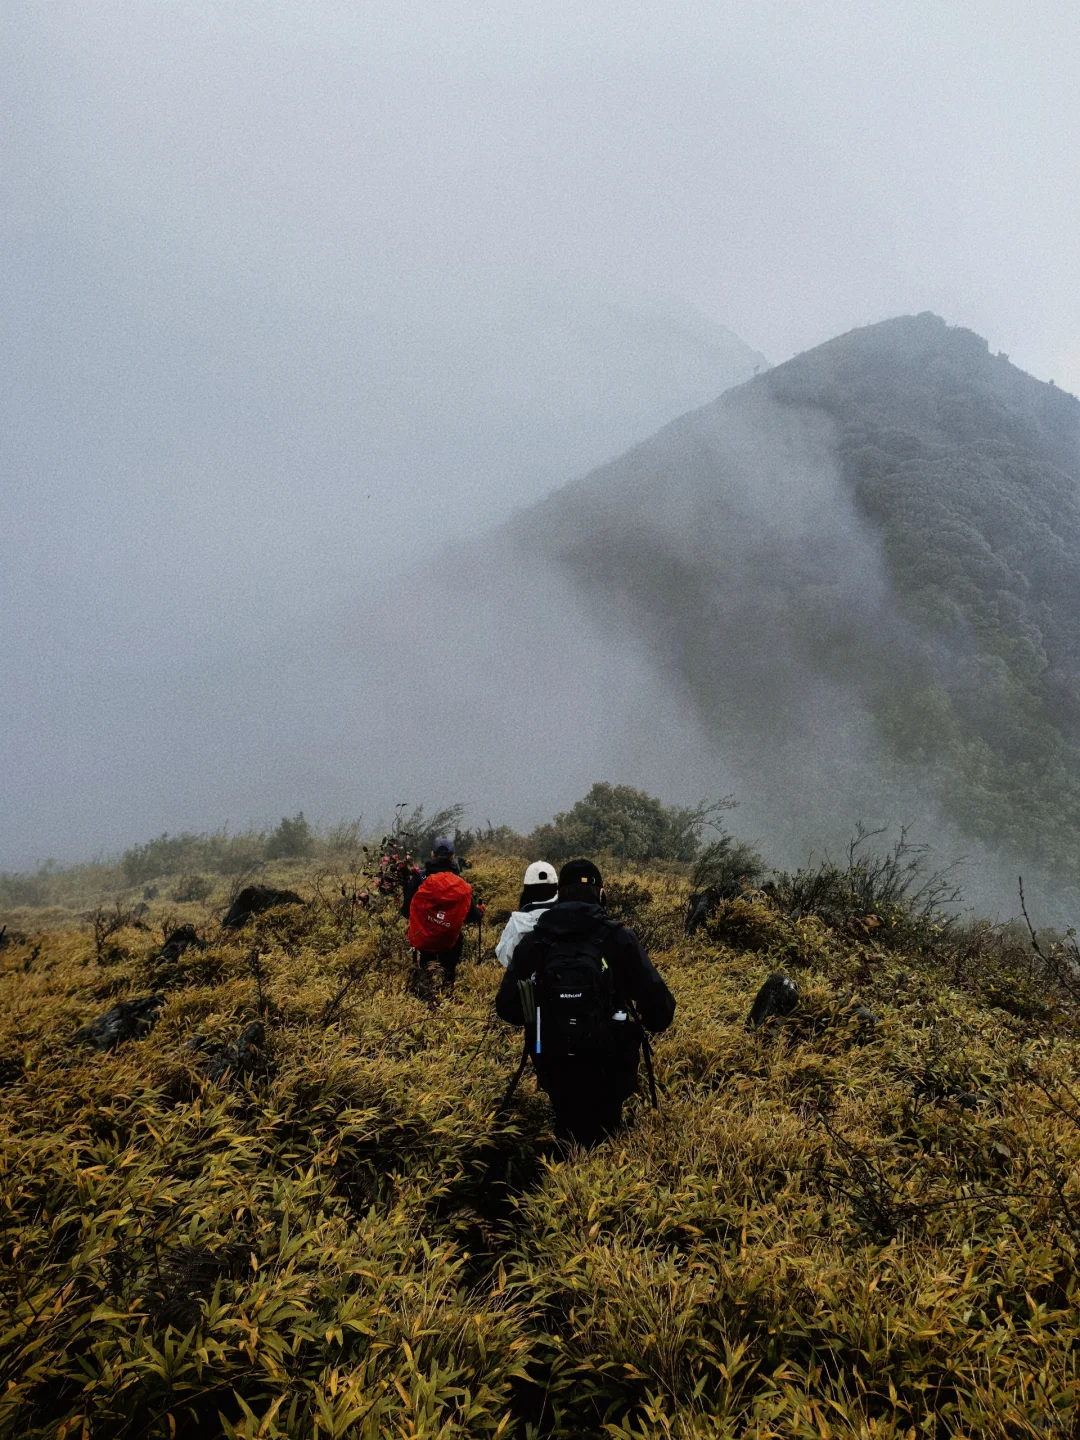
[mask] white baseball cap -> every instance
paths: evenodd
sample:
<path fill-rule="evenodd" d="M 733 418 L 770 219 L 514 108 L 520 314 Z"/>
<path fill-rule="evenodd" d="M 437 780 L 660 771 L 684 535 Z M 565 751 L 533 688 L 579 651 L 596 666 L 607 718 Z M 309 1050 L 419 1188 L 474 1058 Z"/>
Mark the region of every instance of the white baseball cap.
<path fill-rule="evenodd" d="M 557 873 L 554 867 L 547 862 L 538 861 L 530 864 L 526 870 L 523 883 L 527 886 L 534 885 L 557 885 Z"/>

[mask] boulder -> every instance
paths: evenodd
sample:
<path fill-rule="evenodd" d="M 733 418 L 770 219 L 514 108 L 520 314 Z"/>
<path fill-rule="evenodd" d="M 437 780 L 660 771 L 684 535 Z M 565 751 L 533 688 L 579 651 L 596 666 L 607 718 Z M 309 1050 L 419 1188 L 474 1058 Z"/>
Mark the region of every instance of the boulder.
<path fill-rule="evenodd" d="M 228 1074 L 236 1076 L 251 1070 L 259 1059 L 265 1043 L 265 1027 L 262 1021 L 256 1020 L 247 1025 L 240 1035 L 232 1042 L 219 1048 L 210 1054 L 206 1067 L 206 1075 L 211 1081 L 220 1082 Z"/>
<path fill-rule="evenodd" d="M 769 1019 L 775 1017 L 783 1017 L 791 1013 L 797 1006 L 799 997 L 798 987 L 794 981 L 781 972 L 773 972 L 766 979 L 756 996 L 748 1016 L 747 1023 L 750 1028 L 759 1028 Z"/>
<path fill-rule="evenodd" d="M 110 1050 L 130 1039 L 141 1038 L 154 1027 L 167 997 L 159 993 L 133 1000 L 118 1002 L 102 1015 L 76 1032 L 74 1039 L 101 1051 Z"/>
<path fill-rule="evenodd" d="M 302 897 L 292 891 L 261 885 L 254 885 L 243 888 L 232 903 L 222 922 L 224 928 L 236 929 L 245 925 L 252 916 L 278 906 L 304 904 Z"/>
<path fill-rule="evenodd" d="M 185 924 L 173 930 L 164 941 L 160 954 L 160 958 L 171 961 L 178 960 L 188 948 L 203 950 L 208 948 L 207 943 L 200 939 L 193 925 Z"/>
<path fill-rule="evenodd" d="M 976 1110 L 985 1102 L 986 1097 L 976 1092 L 953 1090 L 948 1094 L 947 1098 L 962 1108 L 968 1110 Z"/>
<path fill-rule="evenodd" d="M 687 904 L 687 910 L 684 920 L 684 932 L 688 937 L 693 935 L 706 921 L 718 901 L 710 889 L 691 895 Z"/>

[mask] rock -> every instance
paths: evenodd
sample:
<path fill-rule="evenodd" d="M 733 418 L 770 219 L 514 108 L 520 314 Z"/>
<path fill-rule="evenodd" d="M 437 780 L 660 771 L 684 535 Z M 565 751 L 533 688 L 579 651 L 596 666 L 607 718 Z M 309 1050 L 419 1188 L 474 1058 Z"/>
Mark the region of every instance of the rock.
<path fill-rule="evenodd" d="M 206 1067 L 207 1078 L 219 1083 L 227 1073 L 237 1076 L 253 1068 L 259 1057 L 265 1042 L 265 1027 L 262 1021 L 254 1021 L 249 1024 L 235 1041 L 222 1047 L 210 1057 Z"/>
<path fill-rule="evenodd" d="M 947 1097 L 962 1108 L 969 1110 L 975 1110 L 983 1103 L 985 1098 L 976 1092 L 960 1091 L 951 1091 Z"/>
<path fill-rule="evenodd" d="M 174 961 L 179 959 L 187 949 L 192 948 L 203 950 L 208 948 L 207 943 L 200 939 L 193 925 L 185 924 L 173 930 L 165 940 L 160 953 L 160 957 L 165 960 Z"/>
<path fill-rule="evenodd" d="M 853 1004 L 848 1007 L 848 1013 L 854 1018 L 858 1020 L 860 1024 L 875 1027 L 881 1023 L 881 1019 L 877 1016 L 864 1005 L 860 1004 Z"/>
<path fill-rule="evenodd" d="M 277 906 L 299 904 L 304 904 L 302 897 L 290 890 L 284 890 L 262 885 L 253 885 L 244 888 L 234 900 L 222 922 L 223 928 L 241 928 L 252 916 Z"/>
<path fill-rule="evenodd" d="M 787 1016 L 797 1007 L 799 996 L 798 987 L 795 982 L 781 972 L 774 972 L 767 977 L 756 997 L 749 1013 L 747 1023 L 750 1028 L 759 1028 L 769 1018 Z"/>
<path fill-rule="evenodd" d="M 711 890 L 702 891 L 691 895 L 687 905 L 687 911 L 684 922 L 684 933 L 688 936 L 692 936 L 706 921 L 711 911 L 715 907 L 716 901 Z"/>
<path fill-rule="evenodd" d="M 149 914 L 150 908 L 146 901 L 141 901 L 132 908 L 132 916 L 139 919 Z"/>
<path fill-rule="evenodd" d="M 166 997 L 160 993 L 133 1000 L 119 1002 L 97 1019 L 89 1023 L 76 1032 L 74 1039 L 81 1043 L 87 1044 L 100 1051 L 110 1050 L 130 1039 L 141 1038 L 151 1030 L 159 1017 L 159 1011 L 164 1006 Z"/>

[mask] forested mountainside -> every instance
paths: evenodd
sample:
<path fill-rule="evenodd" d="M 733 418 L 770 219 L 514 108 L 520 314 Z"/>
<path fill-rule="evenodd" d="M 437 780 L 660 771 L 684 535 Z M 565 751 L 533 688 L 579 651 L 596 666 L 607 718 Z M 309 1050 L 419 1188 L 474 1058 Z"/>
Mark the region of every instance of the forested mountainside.
<path fill-rule="evenodd" d="M 1074 882 L 1080 842 L 1080 401 L 1019 371 L 973 333 L 925 313 L 853 331 L 751 380 L 556 495 L 526 518 L 529 533 L 611 613 L 643 634 L 666 671 L 685 687 L 715 739 L 800 810 L 800 789 L 843 794 L 846 810 L 897 822 L 934 815 L 962 836 Z"/>

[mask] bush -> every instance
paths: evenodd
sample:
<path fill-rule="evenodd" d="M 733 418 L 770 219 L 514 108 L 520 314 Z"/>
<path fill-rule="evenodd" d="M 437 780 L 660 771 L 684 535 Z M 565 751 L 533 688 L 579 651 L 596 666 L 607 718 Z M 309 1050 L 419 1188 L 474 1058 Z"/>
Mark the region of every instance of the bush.
<path fill-rule="evenodd" d="M 398 805 L 393 829 L 384 842 L 403 852 L 407 850 L 421 861 L 430 854 L 436 839 L 443 837 L 453 837 L 456 853 L 460 858 L 466 855 L 477 837 L 477 832 L 464 831 L 459 827 L 464 814 L 464 804 L 456 803 L 428 815 L 423 805 L 418 805 L 406 817 L 404 804 Z"/>
<path fill-rule="evenodd" d="M 266 859 L 297 858 L 308 855 L 312 849 L 313 839 L 311 829 L 301 810 L 291 819 L 283 817 L 278 827 L 271 834 L 267 841 L 265 851 Z"/>
<path fill-rule="evenodd" d="M 517 832 L 509 825 L 494 826 L 489 820 L 486 825 L 473 830 L 458 831 L 455 843 L 459 853 L 465 853 L 474 848 L 495 854 L 510 856 L 524 856 L 529 854 L 529 837 Z"/>
<path fill-rule="evenodd" d="M 885 831 L 867 831 L 861 824 L 849 846 L 848 863 L 842 867 L 828 860 L 791 874 L 781 873 L 763 887 L 778 906 L 795 918 L 813 914 L 832 928 L 845 927 L 874 932 L 881 943 L 900 944 L 940 943 L 942 938 L 956 924 L 955 913 L 945 913 L 957 904 L 960 894 L 949 878 L 954 865 L 926 873 L 928 846 L 910 844 L 903 829 L 891 850 L 879 854 L 866 847 Z"/>
<path fill-rule="evenodd" d="M 861 939 L 811 918 L 793 921 L 760 897 L 727 901 L 698 942 L 676 933 L 688 885 L 668 867 L 609 866 L 609 899 L 652 947 L 678 999 L 677 1021 L 655 1046 L 660 1113 L 640 1094 L 627 1105 L 628 1129 L 591 1153 L 555 1147 L 548 1101 L 528 1083 L 500 1107 L 520 1050 L 516 1031 L 490 1024 L 498 967 L 465 966 L 451 1011 L 429 1012 L 407 989 L 412 969 L 394 881 L 406 852 L 368 854 L 392 893 L 325 883 L 305 917 L 165 960 L 137 933 L 115 951 L 107 934 L 123 907 L 98 915 L 105 971 L 87 965 L 88 942 L 69 926 L 11 943 L 0 966 L 0 1196 L 5 1230 L 0 1255 L 0 1434 L 33 1440 L 90 1433 L 122 1440 L 191 1435 L 477 1437 L 668 1437 L 1042 1436 L 1073 1433 L 1079 1412 L 1076 1175 L 1080 1154 L 1077 1029 L 955 992 L 921 948 L 859 978 L 860 996 L 882 1012 L 880 1033 L 850 1007 L 847 990 L 866 959 Z M 170 990 L 154 1035 L 101 1055 L 66 1040 L 111 1004 L 162 984 Z M 784 1026 L 748 1031 L 745 1013 L 768 970 L 802 963 L 800 1007 Z M 483 874 L 492 909 L 512 908 L 521 879 L 517 861 L 493 859 Z M 222 1077 L 214 1058 L 238 1054 L 257 1013 L 264 1026 L 265 1061 Z M 973 981 L 994 938 L 974 936 Z"/>
<path fill-rule="evenodd" d="M 692 861 L 699 852 L 701 828 L 713 823 L 718 812 L 731 806 L 731 800 L 703 802 L 695 808 L 665 806 L 660 800 L 626 785 L 613 786 L 602 782 L 593 785 L 587 796 L 575 803 L 570 811 L 557 814 L 552 823 L 538 827 L 528 838 L 529 853 L 541 854 L 555 863 L 578 855 L 607 854 L 619 859 L 638 861 L 651 860 Z"/>
<path fill-rule="evenodd" d="M 231 836 L 224 830 L 210 834 L 186 832 L 174 836 L 167 832 L 144 844 L 124 851 L 121 862 L 125 883 L 130 886 L 139 885 L 162 876 L 206 871 L 227 875 L 242 873 L 264 858 L 266 842 L 264 834 L 249 832 Z"/>
<path fill-rule="evenodd" d="M 49 894 L 48 875 L 43 873 L 33 874 L 23 874 L 2 872 L 0 876 L 0 905 L 12 907 L 26 907 L 43 906 L 49 903 Z"/>
<path fill-rule="evenodd" d="M 363 850 L 363 839 L 360 820 L 349 822 L 343 821 L 326 829 L 321 836 L 321 847 L 324 857 L 328 859 L 342 859 L 358 863 Z"/>
<path fill-rule="evenodd" d="M 724 833 L 706 846 L 700 853 L 691 872 L 691 886 L 694 891 L 710 891 L 718 898 L 729 898 L 760 884 L 766 873 L 767 867 L 763 857 L 748 844 Z"/>
<path fill-rule="evenodd" d="M 174 890 L 172 898 L 178 902 L 201 902 L 207 899 L 214 890 L 214 881 L 206 875 L 195 873 L 182 875 Z"/>

